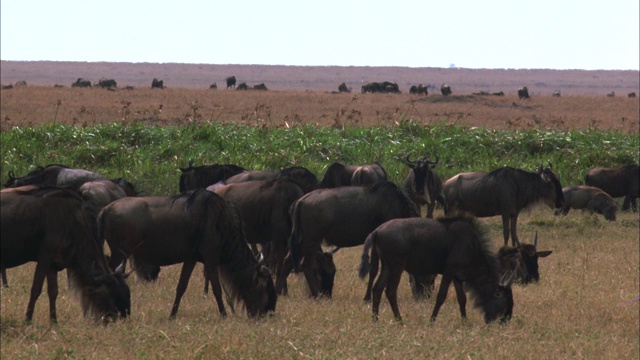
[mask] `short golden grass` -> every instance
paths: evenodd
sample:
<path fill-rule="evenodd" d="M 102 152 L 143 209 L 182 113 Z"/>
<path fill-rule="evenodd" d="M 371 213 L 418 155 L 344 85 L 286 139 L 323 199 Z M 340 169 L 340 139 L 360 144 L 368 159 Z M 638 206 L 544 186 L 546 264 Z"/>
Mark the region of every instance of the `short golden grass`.
<path fill-rule="evenodd" d="M 37 304 L 33 325 L 25 325 L 24 320 L 34 266 L 30 264 L 8 271 L 10 287 L 2 290 L 1 334 L 2 338 L 2 358 L 223 358 L 227 359 L 302 358 L 390 358 L 394 359 L 427 358 L 495 359 L 499 358 L 574 359 L 578 358 L 607 359 L 637 359 L 639 355 L 639 219 L 637 213 L 620 213 L 616 222 L 607 222 L 600 216 L 574 212 L 565 217 L 555 217 L 547 210 L 535 209 L 520 215 L 519 233 L 523 240 L 530 241 L 535 231 L 539 231 L 539 248 L 554 250 L 551 256 L 540 260 L 542 278 L 540 284 L 514 287 L 515 309 L 511 323 L 485 325 L 479 310 L 469 308 L 467 322 L 461 320 L 452 288 L 435 324 L 428 322 L 434 300 L 418 303 L 412 299 L 405 274 L 400 288 L 399 303 L 405 324 L 395 322 L 387 301 L 383 298 L 379 323 L 371 322 L 371 306 L 362 302 L 366 283 L 356 278 L 362 247 L 342 249 L 334 256 L 338 270 L 333 300 L 307 298 L 304 279 L 294 274 L 290 278 L 290 296 L 279 298 L 275 315 L 259 320 L 248 319 L 240 310 L 225 319 L 220 318 L 212 296 L 203 298 L 202 266 L 195 270 L 175 321 L 168 320 L 181 266 L 164 267 L 156 284 L 144 284 L 131 277 L 132 315 L 129 320 L 104 327 L 82 317 L 79 303 L 66 290 L 66 275 L 60 274 L 60 293 L 58 301 L 58 325 L 49 326 L 47 296 L 43 292 Z M 483 219 L 497 247 L 502 243 L 500 218 Z"/>

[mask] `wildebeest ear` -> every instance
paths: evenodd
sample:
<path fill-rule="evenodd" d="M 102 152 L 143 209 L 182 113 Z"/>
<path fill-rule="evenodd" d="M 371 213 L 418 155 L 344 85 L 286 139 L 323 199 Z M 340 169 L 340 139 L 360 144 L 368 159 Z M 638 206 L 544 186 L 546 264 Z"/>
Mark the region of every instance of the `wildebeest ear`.
<path fill-rule="evenodd" d="M 552 252 L 553 251 L 538 251 L 537 253 L 538 257 L 545 257 L 549 256 Z"/>

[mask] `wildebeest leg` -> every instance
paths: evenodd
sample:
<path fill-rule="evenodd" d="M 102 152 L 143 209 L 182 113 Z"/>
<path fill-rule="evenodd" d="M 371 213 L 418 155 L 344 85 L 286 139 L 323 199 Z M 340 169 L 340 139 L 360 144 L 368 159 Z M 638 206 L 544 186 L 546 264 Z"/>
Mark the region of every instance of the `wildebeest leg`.
<path fill-rule="evenodd" d="M 512 246 L 519 246 L 520 244 L 517 234 L 517 224 L 518 214 L 516 213 L 517 214 L 511 216 L 510 221 L 511 236 Z M 508 237 L 505 240 L 505 245 L 507 245 Z"/>
<path fill-rule="evenodd" d="M 466 295 L 463 287 L 463 283 L 460 281 L 454 279 L 453 282 L 456 293 L 457 299 L 459 306 L 462 319 L 465 320 L 466 318 Z"/>
<path fill-rule="evenodd" d="M 6 273 L 6 269 L 2 269 L 1 272 L 2 283 L 4 287 L 8 287 L 8 282 Z"/>
<path fill-rule="evenodd" d="M 371 252 L 370 267 L 368 283 L 366 293 L 364 299 L 365 302 L 370 302 L 372 294 L 372 287 L 375 279 L 378 273 L 379 267 L 379 257 L 376 250 L 374 248 Z"/>
<path fill-rule="evenodd" d="M 410 275 L 410 284 L 412 291 L 413 296 L 416 301 L 425 300 L 429 299 L 433 293 L 435 280 L 436 275 L 424 275 L 420 276 Z"/>
<path fill-rule="evenodd" d="M 633 210 L 633 212 L 637 212 L 637 206 L 635 198 L 631 196 L 627 195 L 626 195 L 624 199 L 622 210 L 624 211 L 628 211 L 631 207 Z"/>
<path fill-rule="evenodd" d="M 383 290 L 388 286 L 390 275 L 389 269 L 383 265 L 379 275 L 371 291 L 372 295 L 372 320 L 377 322 L 379 315 L 379 308 L 381 300 Z"/>
<path fill-rule="evenodd" d="M 188 282 L 197 262 L 195 261 L 184 261 L 180 276 L 178 285 L 176 291 L 176 296 L 171 310 L 170 319 L 174 319 L 178 310 L 181 299 L 183 295 L 187 288 Z"/>
<path fill-rule="evenodd" d="M 438 293 L 436 298 L 436 302 L 430 319 L 432 322 L 436 320 L 437 315 L 446 298 L 449 287 L 452 281 L 452 277 L 445 273 L 442 277 Z"/>
<path fill-rule="evenodd" d="M 45 278 L 50 270 L 48 270 L 49 264 L 44 265 L 44 262 L 38 262 L 36 268 L 32 285 L 31 292 L 26 314 L 26 320 L 29 324 L 32 320 L 32 319 L 36 302 L 41 293 Z"/>
<path fill-rule="evenodd" d="M 47 280 L 47 290 L 49 299 L 50 317 L 50 322 L 56 323 L 57 321 L 56 306 L 56 302 L 58 294 L 58 283 L 57 272 L 53 271 L 49 271 L 46 276 Z"/>
<path fill-rule="evenodd" d="M 211 281 L 212 292 L 217 303 L 219 311 L 222 317 L 226 317 L 226 309 L 225 309 L 222 297 L 222 290 L 217 270 L 214 266 L 214 268 L 210 268 L 206 270 L 207 276 L 207 282 Z"/>
<path fill-rule="evenodd" d="M 204 297 L 206 297 L 208 293 L 209 283 L 208 277 L 206 269 L 207 268 L 203 269 L 204 285 L 204 289 L 203 293 Z"/>
<path fill-rule="evenodd" d="M 318 274 L 318 270 L 316 267 L 316 260 L 314 256 L 310 255 L 306 255 L 303 260 L 302 267 L 312 298 L 317 298 L 319 291 Z"/>
<path fill-rule="evenodd" d="M 402 270 L 398 271 L 390 271 L 390 275 L 388 281 L 387 286 L 385 290 L 385 294 L 389 302 L 395 317 L 397 321 L 402 322 L 402 319 L 399 311 L 397 299 L 397 291 L 401 278 L 402 274 Z"/>
<path fill-rule="evenodd" d="M 276 291 L 278 295 L 284 295 L 284 296 L 288 295 L 287 278 L 292 271 L 293 267 L 291 260 L 290 255 L 287 255 L 283 261 L 281 273 L 277 275 L 276 286 Z"/>
<path fill-rule="evenodd" d="M 427 213 L 426 217 L 429 218 L 433 218 L 434 208 L 435 210 L 436 203 L 437 202 L 433 201 L 431 203 L 426 205 Z"/>
<path fill-rule="evenodd" d="M 509 225 L 510 219 L 509 214 L 502 214 L 503 230 L 504 246 L 508 245 L 509 235 L 509 231 L 510 227 Z"/>

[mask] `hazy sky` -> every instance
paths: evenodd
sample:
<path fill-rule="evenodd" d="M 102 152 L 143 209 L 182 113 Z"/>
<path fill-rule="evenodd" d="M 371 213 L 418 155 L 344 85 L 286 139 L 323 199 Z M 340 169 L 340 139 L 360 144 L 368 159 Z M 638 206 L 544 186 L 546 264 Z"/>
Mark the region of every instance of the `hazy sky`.
<path fill-rule="evenodd" d="M 444 67 L 484 68 L 605 69 L 639 69 L 640 6 L 638 0 L 577 1 L 551 0 L 521 1 L 517 0 L 397 1 L 304 0 L 260 1 L 225 0 L 221 1 L 183 0 L 179 1 L 3 0 L 0 5 L 1 24 L 0 60 L 35 60 L 176 63 L 305 65 Z"/>

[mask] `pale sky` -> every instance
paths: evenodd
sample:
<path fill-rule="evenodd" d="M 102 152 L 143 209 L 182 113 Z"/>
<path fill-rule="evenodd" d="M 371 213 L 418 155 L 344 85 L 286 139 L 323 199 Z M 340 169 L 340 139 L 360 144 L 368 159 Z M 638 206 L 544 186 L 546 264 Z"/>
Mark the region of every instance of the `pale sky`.
<path fill-rule="evenodd" d="M 1 25 L 0 60 L 26 60 L 227 64 L 441 67 L 532 69 L 639 70 L 640 5 L 638 0 L 577 1 L 551 0 L 485 0 L 351 1 L 347 0 L 295 1 L 253 1 L 233 0 L 215 1 L 183 0 L 179 1 L 3 0 L 0 4 Z"/>

